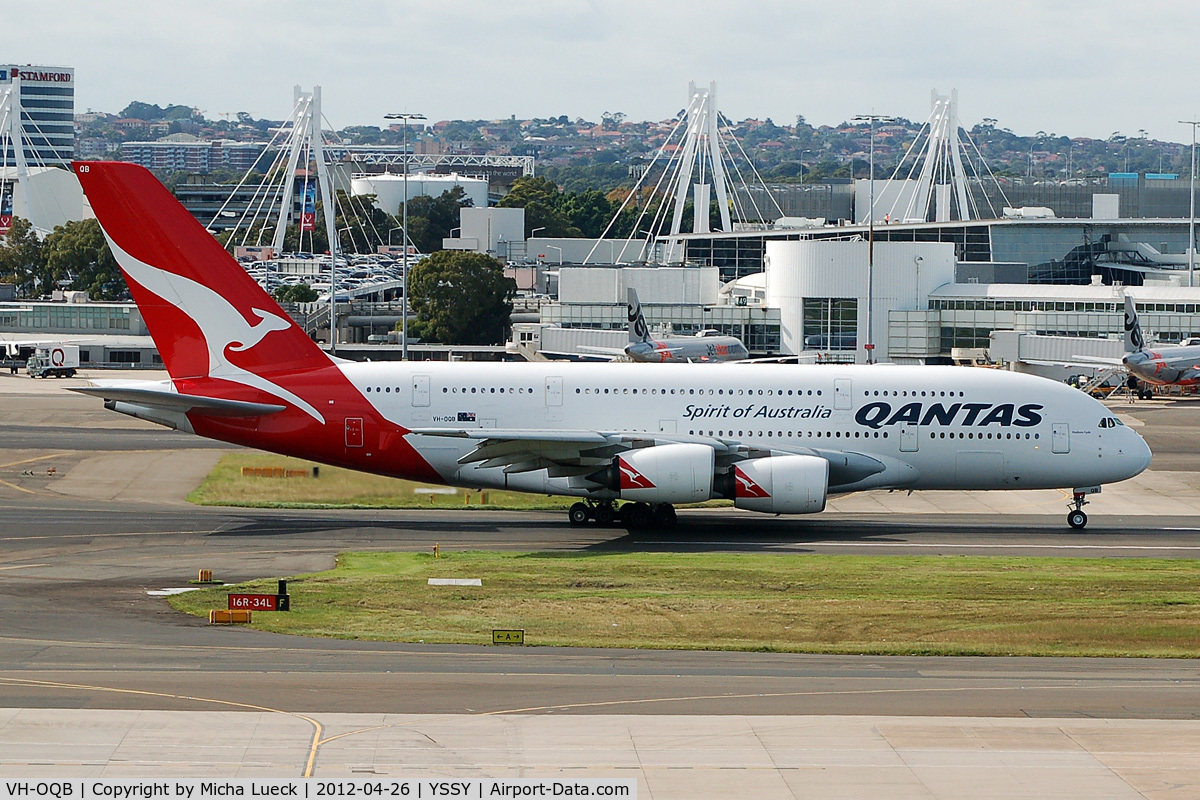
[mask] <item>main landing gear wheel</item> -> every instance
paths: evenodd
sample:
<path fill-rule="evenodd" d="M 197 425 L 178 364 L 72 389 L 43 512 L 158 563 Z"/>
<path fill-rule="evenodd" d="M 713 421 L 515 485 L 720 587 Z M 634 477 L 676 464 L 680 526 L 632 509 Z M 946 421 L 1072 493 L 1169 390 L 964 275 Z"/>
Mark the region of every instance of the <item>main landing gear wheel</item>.
<path fill-rule="evenodd" d="M 1082 492 L 1074 492 L 1072 501 L 1073 509 L 1068 513 L 1067 520 L 1068 524 L 1072 529 L 1079 530 L 1083 529 L 1087 524 L 1088 519 L 1086 513 L 1083 512 L 1082 507 L 1087 504 L 1086 495 Z"/>
<path fill-rule="evenodd" d="M 654 520 L 653 510 L 647 503 L 629 503 L 623 506 L 620 511 L 623 523 L 628 529 L 644 529 L 650 527 Z"/>
<path fill-rule="evenodd" d="M 669 504 L 660 504 L 654 507 L 652 515 L 652 523 L 655 528 L 667 530 L 672 529 L 677 525 L 677 516 L 674 507 Z"/>
<path fill-rule="evenodd" d="M 611 525 L 614 521 L 616 517 L 616 511 L 611 502 L 600 502 L 594 507 L 593 514 L 595 520 L 599 525 L 606 526 Z"/>
<path fill-rule="evenodd" d="M 578 502 L 571 505 L 568 511 L 569 520 L 572 525 L 580 526 L 586 525 L 589 520 L 590 515 L 589 510 L 587 505 L 581 502 Z"/>

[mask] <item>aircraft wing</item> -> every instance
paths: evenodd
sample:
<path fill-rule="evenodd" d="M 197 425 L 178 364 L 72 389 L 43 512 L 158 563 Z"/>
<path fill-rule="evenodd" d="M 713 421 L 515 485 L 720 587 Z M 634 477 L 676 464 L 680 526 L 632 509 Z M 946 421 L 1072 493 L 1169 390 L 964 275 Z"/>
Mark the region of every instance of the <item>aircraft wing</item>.
<path fill-rule="evenodd" d="M 625 356 L 626 352 L 624 348 L 619 348 L 596 346 L 579 345 L 577 349 L 581 352 L 612 356 Z"/>
<path fill-rule="evenodd" d="M 1068 365 L 1074 366 L 1078 364 L 1095 366 L 1098 365 L 1118 367 L 1123 365 L 1122 359 L 1118 358 L 1109 358 L 1093 356 L 1071 355 L 1072 362 Z"/>
<path fill-rule="evenodd" d="M 586 430 L 547 431 L 543 430 L 460 428 L 415 428 L 411 433 L 419 435 L 479 440 L 475 448 L 459 459 L 461 465 L 476 465 L 483 468 L 502 468 L 507 474 L 547 469 L 551 477 L 564 477 L 586 475 L 610 464 L 613 456 L 634 448 L 679 441 L 680 437 L 661 438 L 665 435 L 648 434 L 644 435 Z M 690 441 L 702 439 L 716 448 L 722 448 L 720 441 L 699 437 L 682 437 Z"/>
<path fill-rule="evenodd" d="M 855 452 L 818 448 L 773 445 L 767 449 L 728 439 L 684 434 L 656 433 L 635 434 L 586 430 L 545 431 L 541 430 L 468 428 L 419 428 L 411 430 L 412 434 L 480 440 L 476 447 L 458 460 L 461 465 L 473 464 L 483 468 L 501 468 L 509 474 L 546 469 L 551 477 L 585 476 L 610 464 L 614 456 L 632 449 L 667 444 L 690 443 L 704 444 L 713 448 L 718 466 L 725 466 L 737 461 L 783 454 L 814 455 L 824 458 L 830 463 L 830 486 L 843 486 L 857 483 L 885 470 L 889 466 L 875 457 Z"/>
<path fill-rule="evenodd" d="M 97 385 L 85 387 L 67 387 L 72 391 L 101 398 L 107 401 L 125 402 L 161 410 L 186 413 L 194 411 L 213 416 L 248 417 L 264 416 L 286 410 L 284 405 L 257 403 L 177 393 L 165 384 L 149 382 L 130 382 L 121 384 Z"/>
<path fill-rule="evenodd" d="M 1061 361 L 1042 359 L 1021 359 L 1022 363 L 1039 366 L 1062 367 L 1091 368 L 1103 367 L 1114 368 L 1124 368 L 1124 363 L 1119 359 L 1108 359 L 1099 357 L 1079 356 L 1072 356 L 1071 360 Z"/>

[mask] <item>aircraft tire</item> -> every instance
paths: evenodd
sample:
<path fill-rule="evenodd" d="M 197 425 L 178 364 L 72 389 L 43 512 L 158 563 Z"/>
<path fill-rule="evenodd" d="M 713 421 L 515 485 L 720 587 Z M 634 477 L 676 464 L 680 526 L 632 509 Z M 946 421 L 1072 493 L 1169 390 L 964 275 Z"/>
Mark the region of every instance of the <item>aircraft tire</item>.
<path fill-rule="evenodd" d="M 590 515 L 587 505 L 581 502 L 578 502 L 571 505 L 568 511 L 568 517 L 571 525 L 578 526 L 586 525 L 589 521 Z"/>
<path fill-rule="evenodd" d="M 593 512 L 594 518 L 598 525 L 607 526 L 613 524 L 616 514 L 612 505 L 608 503 L 600 503 L 595 508 Z"/>
<path fill-rule="evenodd" d="M 652 523 L 655 528 L 667 530 L 673 529 L 677 523 L 677 517 L 676 512 L 673 506 L 669 504 L 660 504 L 654 507 Z"/>
<path fill-rule="evenodd" d="M 1088 519 L 1086 513 L 1080 510 L 1072 510 L 1067 517 L 1068 525 L 1073 529 L 1080 530 L 1086 527 Z"/>
<path fill-rule="evenodd" d="M 631 530 L 644 529 L 650 527 L 653 521 L 653 515 L 651 507 L 644 503 L 627 503 L 621 510 L 622 521 L 627 528 Z"/>

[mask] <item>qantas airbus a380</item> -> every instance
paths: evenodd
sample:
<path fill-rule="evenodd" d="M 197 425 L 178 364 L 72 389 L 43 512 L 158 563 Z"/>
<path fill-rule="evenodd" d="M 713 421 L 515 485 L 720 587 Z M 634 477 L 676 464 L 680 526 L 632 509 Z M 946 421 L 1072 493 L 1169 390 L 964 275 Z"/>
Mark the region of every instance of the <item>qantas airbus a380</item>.
<path fill-rule="evenodd" d="M 779 515 L 821 512 L 830 494 L 870 489 L 1073 489 L 1070 526 L 1084 527 L 1086 494 L 1144 471 L 1152 456 L 1145 442 L 1097 401 L 1068 386 L 1029 375 L 956 367 L 758 365 L 744 370 L 681 365 L 532 363 L 346 362 L 325 354 L 148 171 L 133 164 L 77 161 L 76 171 L 171 377 L 167 382 L 108 382 L 79 390 L 103 398 L 107 408 L 209 438 L 384 475 L 469 487 L 506 489 L 578 497 L 569 517 L 575 524 L 618 519 L 630 527 L 673 525 L 674 505 L 728 497 L 739 508 Z"/>

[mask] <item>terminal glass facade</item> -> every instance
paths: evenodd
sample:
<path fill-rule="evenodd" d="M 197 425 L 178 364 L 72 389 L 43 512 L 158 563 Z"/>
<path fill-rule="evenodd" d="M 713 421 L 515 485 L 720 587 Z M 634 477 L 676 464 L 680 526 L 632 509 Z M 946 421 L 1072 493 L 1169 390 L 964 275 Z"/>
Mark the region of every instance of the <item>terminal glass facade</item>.
<path fill-rule="evenodd" d="M 852 298 L 805 298 L 802 304 L 804 349 L 857 351 L 857 338 L 858 316 L 857 300 Z"/>
<path fill-rule="evenodd" d="M 753 355 L 778 354 L 781 344 L 780 310 L 759 307 L 667 305 L 643 305 L 642 309 L 653 335 L 660 335 L 657 329 L 668 326 L 671 335 L 692 335 L 704 330 L 716 330 L 722 334 L 739 337 Z M 540 322 L 567 328 L 584 328 L 608 330 L 625 330 L 628 324 L 626 305 L 598 304 L 556 304 L 543 305 Z"/>
<path fill-rule="evenodd" d="M 131 304 L 77 304 L 40 302 L 26 303 L 0 304 L 0 330 L 15 332 L 45 331 L 66 332 L 86 332 L 143 335 L 148 333 L 135 306 Z"/>

